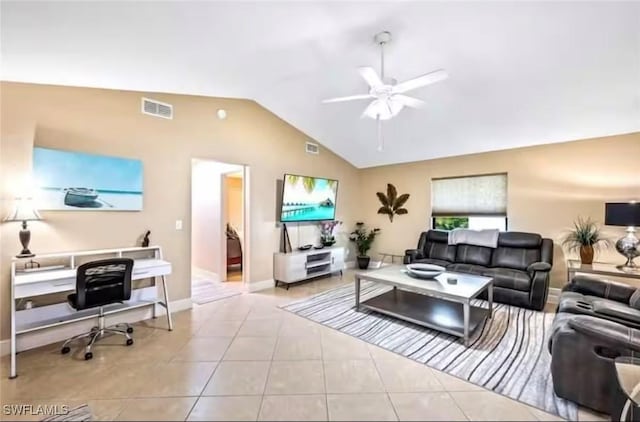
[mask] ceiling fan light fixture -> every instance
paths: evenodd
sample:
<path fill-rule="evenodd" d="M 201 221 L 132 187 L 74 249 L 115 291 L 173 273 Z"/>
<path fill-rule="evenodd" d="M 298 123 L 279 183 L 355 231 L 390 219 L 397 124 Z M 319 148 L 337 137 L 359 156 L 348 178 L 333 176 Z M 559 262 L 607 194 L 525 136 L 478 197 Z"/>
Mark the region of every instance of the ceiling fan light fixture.
<path fill-rule="evenodd" d="M 367 117 L 376 120 L 379 116 L 380 120 L 388 120 L 392 118 L 398 114 L 402 109 L 404 105 L 390 99 L 387 100 L 375 99 L 365 111 L 364 113 Z"/>

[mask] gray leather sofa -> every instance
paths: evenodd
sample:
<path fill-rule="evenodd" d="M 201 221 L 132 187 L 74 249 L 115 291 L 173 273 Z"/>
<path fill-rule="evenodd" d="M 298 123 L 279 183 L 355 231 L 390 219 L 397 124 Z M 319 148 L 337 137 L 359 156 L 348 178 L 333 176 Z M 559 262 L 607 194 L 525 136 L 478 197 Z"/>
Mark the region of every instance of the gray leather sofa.
<path fill-rule="evenodd" d="M 448 245 L 448 231 L 430 230 L 422 233 L 416 249 L 410 249 L 405 252 L 404 263 L 428 263 L 443 266 L 449 271 L 494 277 L 494 300 L 500 302 L 522 307 L 540 310 L 544 308 L 548 295 L 549 275 L 553 262 L 553 242 L 549 239 L 543 239 L 539 234 L 518 232 L 504 232 L 499 234 L 497 248 L 493 248 L 466 244 Z"/>
<path fill-rule="evenodd" d="M 636 300 L 636 289 L 630 286 L 583 276 L 577 276 L 563 288 L 549 343 L 549 349 L 552 355 L 551 369 L 553 378 L 554 389 L 557 395 L 586 407 L 617 417 L 625 401 L 625 396 L 618 384 L 614 359 L 621 356 L 640 356 L 640 312 L 637 308 L 640 304 Z"/>

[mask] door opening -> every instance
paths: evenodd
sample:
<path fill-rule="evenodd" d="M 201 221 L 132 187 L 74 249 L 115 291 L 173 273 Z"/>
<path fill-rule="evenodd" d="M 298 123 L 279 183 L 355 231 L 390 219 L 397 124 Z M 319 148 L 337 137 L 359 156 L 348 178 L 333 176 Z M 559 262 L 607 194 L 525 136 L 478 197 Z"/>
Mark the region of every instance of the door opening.
<path fill-rule="evenodd" d="M 244 280 L 248 280 L 248 220 L 248 208 L 247 204 L 248 194 L 248 167 L 243 165 L 227 163 L 204 159 L 192 159 L 191 225 L 191 263 L 192 299 L 195 304 L 202 304 L 242 293 Z"/>

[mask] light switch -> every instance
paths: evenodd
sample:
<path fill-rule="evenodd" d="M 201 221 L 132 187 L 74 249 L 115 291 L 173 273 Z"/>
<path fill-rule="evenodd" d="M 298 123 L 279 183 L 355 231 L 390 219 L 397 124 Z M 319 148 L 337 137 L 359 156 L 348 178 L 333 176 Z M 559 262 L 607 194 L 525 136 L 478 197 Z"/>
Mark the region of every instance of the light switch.
<path fill-rule="evenodd" d="M 182 230 L 183 228 L 183 221 L 181 220 L 176 220 L 175 225 L 175 229 L 178 230 Z"/>

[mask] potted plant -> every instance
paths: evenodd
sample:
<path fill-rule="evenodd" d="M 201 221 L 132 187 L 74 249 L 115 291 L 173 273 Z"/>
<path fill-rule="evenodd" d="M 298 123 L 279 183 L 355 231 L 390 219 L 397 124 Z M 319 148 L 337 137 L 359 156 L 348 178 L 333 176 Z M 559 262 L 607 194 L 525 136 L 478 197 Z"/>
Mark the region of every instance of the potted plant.
<path fill-rule="evenodd" d="M 334 233 L 335 228 L 343 222 L 337 220 L 333 220 L 335 221 L 322 222 L 319 224 L 320 232 L 320 239 L 323 246 L 328 247 L 333 246 L 336 242 L 335 238 Z"/>
<path fill-rule="evenodd" d="M 590 219 L 579 217 L 574 223 L 574 228 L 562 239 L 562 244 L 568 248 L 572 252 L 579 251 L 582 264 L 590 265 L 593 261 L 595 251 L 610 246 L 610 240 L 604 237 L 600 227 Z"/>
<path fill-rule="evenodd" d="M 366 254 L 370 249 L 375 238 L 380 232 L 379 228 L 368 230 L 363 222 L 356 222 L 356 228 L 350 235 L 350 240 L 356 244 L 356 248 L 358 252 L 357 260 L 359 269 L 367 269 L 370 262 L 370 257 Z"/>

